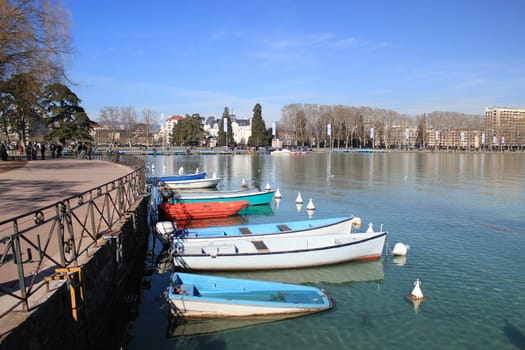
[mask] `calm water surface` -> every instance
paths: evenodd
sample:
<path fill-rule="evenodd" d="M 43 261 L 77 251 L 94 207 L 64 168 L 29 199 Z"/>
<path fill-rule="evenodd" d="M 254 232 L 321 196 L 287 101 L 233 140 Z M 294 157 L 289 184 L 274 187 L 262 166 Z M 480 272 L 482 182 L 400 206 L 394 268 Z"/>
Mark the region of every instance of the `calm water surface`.
<path fill-rule="evenodd" d="M 250 325 L 238 322 L 232 326 L 225 322 L 179 325 L 170 322 L 164 292 L 168 285 L 170 273 L 164 264 L 157 264 L 162 258 L 158 244 L 152 247 L 156 254 L 147 261 L 154 273 L 146 278 L 152 286 L 144 290 L 137 318 L 130 328 L 127 349 L 394 349 L 525 349 L 525 154 L 387 153 L 364 154 L 354 153 L 330 153 L 288 157 L 239 155 L 227 156 L 192 156 L 151 157 L 146 160 L 155 165 L 155 175 L 176 173 L 181 165 L 191 173 L 198 167 L 223 178 L 222 189 L 238 189 L 244 178 L 251 187 L 264 187 L 268 184 L 280 190 L 282 199 L 270 207 L 237 219 L 249 223 L 307 219 L 306 205 L 311 197 L 316 209 L 312 216 L 318 218 L 353 214 L 362 218 L 364 226 L 370 222 L 377 226 L 382 224 L 389 232 L 387 251 L 398 241 L 411 246 L 407 259 L 395 260 L 388 253 L 381 261 L 347 264 L 315 269 L 228 275 L 270 279 L 309 284 L 322 288 L 333 298 L 335 306 L 331 311 L 300 318 Z M 407 299 L 416 278 L 420 278 L 426 299 L 417 307 Z M 201 327 L 237 327 L 209 334 L 181 336 Z M 302 207 L 297 207 L 295 200 L 299 192 L 305 201 Z"/>

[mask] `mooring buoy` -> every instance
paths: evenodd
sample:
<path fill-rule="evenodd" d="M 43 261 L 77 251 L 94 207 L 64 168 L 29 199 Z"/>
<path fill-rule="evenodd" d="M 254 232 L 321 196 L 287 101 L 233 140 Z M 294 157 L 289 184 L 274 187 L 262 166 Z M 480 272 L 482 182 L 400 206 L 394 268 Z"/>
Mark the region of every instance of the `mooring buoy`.
<path fill-rule="evenodd" d="M 394 245 L 392 252 L 393 257 L 394 256 L 406 256 L 410 247 L 410 246 L 400 242 L 399 242 Z"/>
<path fill-rule="evenodd" d="M 422 300 L 425 298 L 421 289 L 421 282 L 419 278 L 418 277 L 414 283 L 414 287 L 412 291 L 408 297 L 412 300 Z"/>

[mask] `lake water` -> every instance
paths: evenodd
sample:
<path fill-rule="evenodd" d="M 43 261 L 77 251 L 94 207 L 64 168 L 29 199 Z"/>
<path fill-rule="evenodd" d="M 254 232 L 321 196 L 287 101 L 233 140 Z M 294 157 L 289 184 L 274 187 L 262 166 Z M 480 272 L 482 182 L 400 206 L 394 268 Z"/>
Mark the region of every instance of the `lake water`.
<path fill-rule="evenodd" d="M 143 290 L 137 316 L 128 331 L 127 349 L 365 349 L 525 349 L 525 153 L 326 153 L 286 157 L 258 155 L 155 156 L 146 160 L 155 166 L 155 175 L 175 174 L 182 165 L 189 173 L 198 168 L 223 178 L 222 189 L 238 189 L 244 179 L 252 187 L 264 187 L 268 184 L 282 193 L 282 199 L 268 208 L 237 219 L 250 223 L 306 219 L 311 215 L 305 210 L 310 197 L 315 205 L 314 218 L 355 215 L 362 219 L 364 230 L 370 221 L 376 226 L 383 224 L 389 233 L 385 255 L 380 261 L 339 265 L 314 269 L 227 275 L 245 276 L 310 284 L 324 289 L 334 301 L 334 308 L 327 312 L 299 318 L 248 325 L 239 321 L 232 325 L 224 321 L 206 324 L 177 325 L 170 320 L 164 292 L 169 283 L 170 271 L 162 264 L 156 264 L 161 258 L 159 245 L 151 246 L 155 253 L 147 262 L 154 272 L 145 279 L 149 287 Z M 425 299 L 417 307 L 407 298 L 417 277 L 421 280 Z M 393 259 L 389 252 L 397 241 L 411 246 L 407 259 Z M 210 334 L 181 336 L 192 332 L 197 327 L 233 327 Z M 300 192 L 305 203 L 299 208 L 294 201 Z"/>

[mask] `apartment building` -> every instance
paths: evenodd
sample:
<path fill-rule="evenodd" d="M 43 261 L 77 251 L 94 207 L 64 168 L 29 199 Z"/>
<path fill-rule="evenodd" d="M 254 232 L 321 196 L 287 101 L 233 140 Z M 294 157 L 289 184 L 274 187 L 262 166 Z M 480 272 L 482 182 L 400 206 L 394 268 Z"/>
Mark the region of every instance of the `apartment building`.
<path fill-rule="evenodd" d="M 505 148 L 505 147 L 520 146 L 525 144 L 525 109 L 517 109 L 502 107 L 485 107 L 485 128 L 487 135 L 486 144 L 489 145 Z"/>

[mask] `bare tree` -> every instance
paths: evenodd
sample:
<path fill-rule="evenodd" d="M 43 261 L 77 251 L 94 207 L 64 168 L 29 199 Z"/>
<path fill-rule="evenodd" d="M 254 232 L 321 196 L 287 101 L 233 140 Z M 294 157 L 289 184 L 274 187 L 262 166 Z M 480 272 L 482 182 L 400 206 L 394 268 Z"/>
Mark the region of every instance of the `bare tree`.
<path fill-rule="evenodd" d="M 129 146 L 131 147 L 132 140 L 131 138 L 135 129 L 137 122 L 137 114 L 134 108 L 130 106 L 126 106 L 128 107 L 123 107 L 120 111 L 121 119 L 127 131 L 127 137 Z"/>
<path fill-rule="evenodd" d="M 142 110 L 142 119 L 145 126 L 146 140 L 146 147 L 149 147 L 149 138 L 152 126 L 157 119 L 158 113 L 153 110 L 147 107 Z"/>
<path fill-rule="evenodd" d="M 0 0 L 0 80 L 4 81 L 14 74 L 30 73 L 34 79 L 42 84 L 58 81 L 66 77 L 64 69 L 64 56 L 71 53 L 69 30 L 69 17 L 67 12 L 59 6 L 59 2 L 51 0 Z"/>
<path fill-rule="evenodd" d="M 113 107 L 107 106 L 102 108 L 99 118 L 99 123 L 103 125 L 104 128 L 108 130 L 108 135 L 112 143 L 116 143 L 119 138 L 117 132 L 119 128 L 120 118 L 121 116 L 119 107 Z"/>

